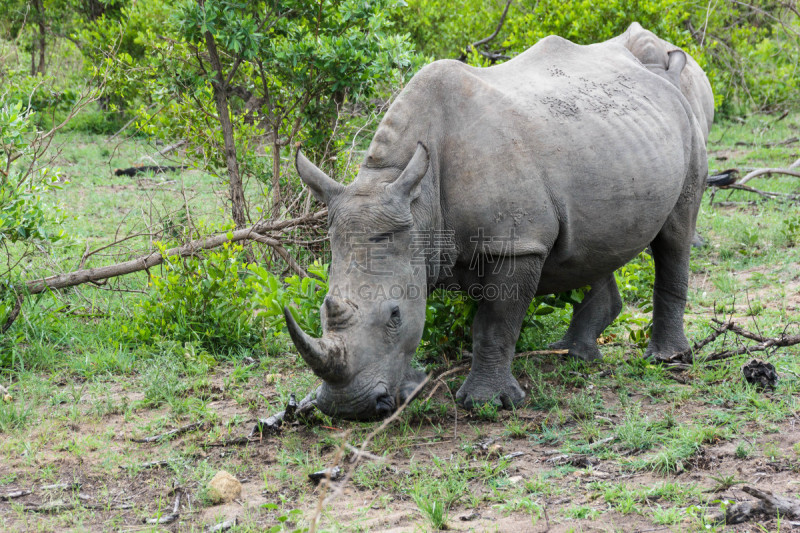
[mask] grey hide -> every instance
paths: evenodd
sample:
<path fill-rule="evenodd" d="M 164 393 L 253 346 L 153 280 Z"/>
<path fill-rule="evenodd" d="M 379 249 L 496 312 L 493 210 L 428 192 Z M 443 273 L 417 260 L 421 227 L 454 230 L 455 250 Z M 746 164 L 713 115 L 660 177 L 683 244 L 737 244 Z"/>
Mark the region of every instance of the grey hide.
<path fill-rule="evenodd" d="M 316 340 L 301 330 L 286 309 L 287 326 L 300 354 L 324 381 L 317 391 L 317 406 L 330 415 L 355 419 L 386 417 L 410 396 L 425 375 L 409 365 L 423 333 L 427 294 L 434 286 L 462 290 L 480 300 L 473 326 L 474 363 L 456 398 L 466 407 L 491 401 L 508 408 L 521 403 L 526 395 L 509 369 L 523 319 L 532 297 L 591 285 L 559 346 L 569 348 L 569 355 L 589 360 L 599 356 L 596 339 L 622 309 L 613 272 L 651 245 L 656 267 L 652 337 L 646 355 L 666 357 L 690 348 L 683 330 L 690 246 L 707 171 L 705 140 L 708 116 L 698 119 L 692 104 L 681 92 L 684 71 L 697 65 L 680 53 L 668 54 L 660 69 L 647 68 L 615 40 L 583 47 L 552 35 L 505 64 L 482 69 L 447 60 L 425 66 L 406 86 L 380 124 L 354 182 L 346 187 L 333 181 L 298 152 L 296 169 L 316 197 L 329 205 L 329 232 L 332 254 L 328 293 L 321 311 L 324 335 Z"/>
<path fill-rule="evenodd" d="M 651 32 L 644 29 L 639 23 L 633 22 L 625 32 L 609 41 L 623 45 L 648 69 L 663 76 L 668 66 L 670 52 L 682 51 L 680 48 L 658 37 Z M 680 87 L 682 92 L 687 99 L 703 132 L 703 137 L 706 142 L 714 117 L 714 98 L 711 86 L 705 73 L 693 58 L 686 54 L 687 64 L 680 74 Z"/>

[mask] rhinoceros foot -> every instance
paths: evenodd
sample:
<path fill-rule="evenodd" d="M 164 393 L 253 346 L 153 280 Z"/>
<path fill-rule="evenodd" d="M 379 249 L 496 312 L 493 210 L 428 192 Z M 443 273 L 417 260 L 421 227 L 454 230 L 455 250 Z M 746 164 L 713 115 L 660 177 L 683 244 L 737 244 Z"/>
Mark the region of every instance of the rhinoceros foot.
<path fill-rule="evenodd" d="M 489 403 L 507 409 L 512 409 L 522 404 L 525 399 L 526 394 L 517 381 L 510 373 L 502 378 L 492 380 L 484 379 L 476 379 L 471 372 L 457 393 L 456 398 L 459 404 L 466 408 L 471 409 Z"/>
<path fill-rule="evenodd" d="M 589 362 L 603 357 L 595 341 L 588 343 L 589 342 L 570 341 L 566 339 L 562 339 L 547 346 L 553 350 L 558 350 L 567 349 L 569 357 L 577 358 Z"/>
<path fill-rule="evenodd" d="M 651 342 L 644 354 L 644 358 L 651 361 L 660 362 L 672 362 L 681 360 L 686 354 L 690 353 L 690 348 L 688 342 L 683 349 L 672 347 L 662 348 L 654 347 L 652 342 Z"/>

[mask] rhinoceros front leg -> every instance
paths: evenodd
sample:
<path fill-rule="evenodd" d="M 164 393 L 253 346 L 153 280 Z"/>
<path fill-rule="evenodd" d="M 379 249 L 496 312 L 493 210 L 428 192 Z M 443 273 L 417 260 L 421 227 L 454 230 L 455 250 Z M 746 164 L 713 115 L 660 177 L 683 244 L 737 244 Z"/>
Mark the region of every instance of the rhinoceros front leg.
<path fill-rule="evenodd" d="M 597 339 L 619 314 L 622 308 L 622 303 L 618 290 L 615 278 L 613 273 L 592 284 L 590 290 L 579 304 L 574 307 L 571 321 L 567 331 L 562 339 L 550 345 L 551 349 L 569 349 L 569 356 L 575 357 L 588 361 L 600 358 L 601 354 L 596 343 Z"/>
<path fill-rule="evenodd" d="M 493 276 L 484 282 L 484 295 L 497 294 L 497 298 L 485 298 L 480 302 L 473 324 L 473 359 L 470 373 L 456 395 L 457 401 L 467 408 L 491 402 L 508 409 L 521 404 L 525 398 L 525 393 L 511 372 L 511 364 L 514 357 L 514 350 L 522 323 L 534 294 L 541 270 L 542 261 L 537 257 L 514 258 L 514 267 L 504 275 Z"/>

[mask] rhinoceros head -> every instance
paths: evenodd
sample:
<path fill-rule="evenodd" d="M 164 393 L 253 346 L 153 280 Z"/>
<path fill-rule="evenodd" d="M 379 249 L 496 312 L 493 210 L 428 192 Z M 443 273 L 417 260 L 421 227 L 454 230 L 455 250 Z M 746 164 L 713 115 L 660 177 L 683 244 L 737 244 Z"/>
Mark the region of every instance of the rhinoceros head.
<path fill-rule="evenodd" d="M 288 311 L 284 310 L 289 332 L 300 354 L 324 383 L 317 392 L 317 406 L 328 415 L 352 419 L 376 419 L 389 415 L 410 396 L 424 378 L 424 373 L 411 368 L 410 361 L 420 341 L 425 321 L 426 267 L 415 260 L 412 246 L 414 222 L 410 205 L 420 196 L 421 184 L 429 165 L 428 150 L 421 143 L 404 169 L 363 167 L 354 183 L 346 187 L 331 179 L 298 152 L 296 164 L 299 175 L 317 199 L 329 206 L 329 232 L 332 254 L 329 276 L 329 291 L 320 310 L 324 336 L 314 339 L 301 329 Z"/>

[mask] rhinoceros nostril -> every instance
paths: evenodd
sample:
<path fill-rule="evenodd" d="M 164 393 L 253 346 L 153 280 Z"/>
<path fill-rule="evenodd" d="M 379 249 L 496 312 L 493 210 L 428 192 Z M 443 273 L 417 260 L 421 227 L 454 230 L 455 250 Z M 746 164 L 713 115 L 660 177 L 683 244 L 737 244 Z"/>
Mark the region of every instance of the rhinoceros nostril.
<path fill-rule="evenodd" d="M 387 394 L 383 394 L 376 399 L 376 416 L 379 418 L 384 418 L 390 415 L 394 412 L 395 408 L 395 403 L 393 397 Z"/>

